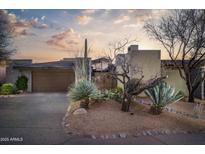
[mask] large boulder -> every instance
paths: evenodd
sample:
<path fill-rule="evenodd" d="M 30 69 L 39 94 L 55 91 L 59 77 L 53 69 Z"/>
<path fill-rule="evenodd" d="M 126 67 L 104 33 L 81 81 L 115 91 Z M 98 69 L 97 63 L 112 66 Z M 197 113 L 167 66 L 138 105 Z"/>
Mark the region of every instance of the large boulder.
<path fill-rule="evenodd" d="M 79 115 L 88 113 L 87 112 L 87 110 L 83 108 L 80 108 L 76 110 L 72 113 L 75 115 Z"/>

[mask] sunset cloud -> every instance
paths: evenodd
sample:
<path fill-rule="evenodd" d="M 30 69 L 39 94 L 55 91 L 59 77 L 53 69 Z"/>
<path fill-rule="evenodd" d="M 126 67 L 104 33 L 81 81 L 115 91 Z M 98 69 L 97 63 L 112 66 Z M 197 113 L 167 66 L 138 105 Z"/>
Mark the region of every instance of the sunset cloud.
<path fill-rule="evenodd" d="M 46 16 L 42 16 L 41 19 L 41 20 L 45 20 L 46 18 Z"/>
<path fill-rule="evenodd" d="M 76 51 L 76 49 L 78 49 L 81 42 L 82 42 L 82 38 L 81 38 L 80 34 L 79 34 L 71 28 L 68 28 L 68 29 L 64 31 L 54 35 L 47 41 L 46 42 L 48 45 L 60 50 L 67 51 Z"/>
<path fill-rule="evenodd" d="M 83 10 L 82 13 L 85 14 L 92 14 L 96 12 L 98 10 L 94 9 L 86 9 L 88 10 Z"/>
<path fill-rule="evenodd" d="M 37 18 L 33 18 L 30 20 L 23 19 L 21 18 L 17 18 L 15 14 L 11 13 L 10 13 L 6 10 L 3 11 L 5 17 L 9 20 L 11 25 L 9 25 L 13 27 L 13 34 L 15 37 L 22 36 L 31 35 L 35 35 L 32 33 L 27 31 L 31 28 L 44 29 L 48 28 L 48 25 L 44 23 L 39 22 L 39 19 Z"/>
<path fill-rule="evenodd" d="M 139 43 L 141 49 L 159 49 L 159 47 L 153 40 L 149 40 L 149 38 L 142 28 L 145 22 L 150 19 L 158 20 L 162 16 L 169 10 L 156 10 L 118 9 L 99 10 L 87 9 L 69 9 L 65 10 L 49 9 L 43 9 L 37 10 L 27 9 L 22 11 L 13 9 L 15 10 L 3 10 L 11 23 L 14 27 L 14 33 L 15 37 L 14 42 L 17 47 L 19 57 L 27 55 L 32 52 L 34 59 L 42 59 L 42 54 L 43 52 L 46 60 L 46 54 L 54 59 L 57 59 L 65 57 L 75 57 L 75 52 L 83 49 L 84 38 L 88 38 L 88 46 L 90 46 L 93 51 L 90 55 L 92 57 L 96 57 L 103 54 L 102 51 L 107 51 L 109 47 L 108 44 L 111 42 L 120 40 L 126 37 L 139 37 L 140 42 Z M 36 37 L 29 37 L 34 35 Z"/>
<path fill-rule="evenodd" d="M 130 19 L 130 17 L 128 16 L 121 16 L 120 18 L 114 21 L 114 24 L 118 24 L 122 23 L 126 21 L 129 21 Z"/>
<path fill-rule="evenodd" d="M 127 24 L 122 26 L 125 28 L 136 28 L 140 26 L 137 24 Z"/>
<path fill-rule="evenodd" d="M 92 17 L 85 15 L 81 15 L 83 16 L 77 16 L 76 21 L 77 19 L 78 24 L 83 25 L 85 25 L 89 23 L 92 19 Z"/>
<path fill-rule="evenodd" d="M 31 28 L 43 29 L 47 29 L 48 27 L 48 25 L 43 23 L 40 23 L 38 18 L 33 18 L 35 19 L 27 20 L 23 19 L 17 20 L 13 20 L 13 23 L 12 23 L 14 27 L 14 35 L 17 36 L 21 36 L 23 33 L 24 37 L 27 33 L 29 35 L 31 34 L 26 31 L 29 30 Z"/>

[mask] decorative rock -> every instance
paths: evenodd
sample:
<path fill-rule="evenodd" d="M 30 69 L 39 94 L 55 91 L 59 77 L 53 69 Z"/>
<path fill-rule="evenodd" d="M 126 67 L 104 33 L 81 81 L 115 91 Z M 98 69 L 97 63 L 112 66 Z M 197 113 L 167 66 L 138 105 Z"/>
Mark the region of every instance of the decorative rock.
<path fill-rule="evenodd" d="M 88 113 L 87 112 L 87 110 L 83 108 L 80 108 L 76 110 L 72 113 L 75 115 L 79 115 Z"/>
<path fill-rule="evenodd" d="M 96 136 L 95 135 L 91 135 L 92 139 L 96 139 Z"/>
<path fill-rule="evenodd" d="M 104 135 L 99 136 L 102 138 L 100 139 L 105 139 Z"/>
<path fill-rule="evenodd" d="M 105 139 L 108 139 L 110 137 L 107 135 L 105 135 Z"/>
<path fill-rule="evenodd" d="M 117 137 L 114 133 L 112 136 L 113 139 L 117 138 Z"/>
<path fill-rule="evenodd" d="M 67 124 L 66 123 L 65 127 L 69 127 L 71 125 Z"/>
<path fill-rule="evenodd" d="M 142 132 L 143 136 L 146 136 L 147 135 L 146 131 L 144 131 Z"/>
<path fill-rule="evenodd" d="M 165 134 L 164 130 L 162 129 L 163 130 L 159 130 L 159 135 L 161 135 Z"/>
<path fill-rule="evenodd" d="M 159 134 L 158 131 L 153 130 L 152 132 L 152 136 L 155 136 Z"/>
<path fill-rule="evenodd" d="M 127 134 L 123 133 L 121 133 L 119 134 L 120 138 L 126 138 L 127 136 Z"/>
<path fill-rule="evenodd" d="M 149 131 L 147 131 L 146 134 L 151 136 L 153 134 Z"/>
<path fill-rule="evenodd" d="M 167 129 L 166 131 L 165 129 L 165 133 L 168 135 L 171 134 L 171 131 Z"/>

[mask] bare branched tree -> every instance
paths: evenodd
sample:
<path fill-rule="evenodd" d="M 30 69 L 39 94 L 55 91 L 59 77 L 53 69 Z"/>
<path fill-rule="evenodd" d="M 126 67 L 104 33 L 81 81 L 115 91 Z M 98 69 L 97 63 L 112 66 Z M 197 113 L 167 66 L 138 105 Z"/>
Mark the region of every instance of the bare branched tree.
<path fill-rule="evenodd" d="M 10 22 L 8 16 L 8 15 L 5 10 L 0 10 L 0 60 L 4 60 L 8 58 L 9 58 L 10 55 L 15 51 L 12 47 L 12 37 L 13 27 Z"/>
<path fill-rule="evenodd" d="M 109 66 L 109 71 L 112 76 L 123 85 L 123 95 L 122 106 L 121 110 L 127 112 L 129 111 L 129 109 L 132 98 L 133 95 L 137 95 L 144 91 L 146 89 L 154 86 L 161 80 L 165 78 L 166 77 L 157 76 L 157 75 L 151 79 L 147 81 L 143 81 L 144 77 L 142 69 L 136 65 L 135 66 L 131 65 L 130 60 L 129 62 L 129 57 L 126 53 L 127 47 L 132 43 L 136 42 L 136 40 L 133 40 L 125 39 L 116 43 L 112 44 L 112 48 L 110 48 L 109 52 L 110 56 L 109 57 L 112 62 Z"/>
<path fill-rule="evenodd" d="M 177 68 L 182 79 L 185 80 L 189 95 L 188 102 L 194 102 L 194 94 L 197 89 L 205 77 L 201 74 L 200 68 L 204 62 L 205 54 L 205 10 L 172 10 L 168 16 L 162 17 L 160 22 L 156 23 L 154 21 L 146 23 L 144 27 L 148 34 L 155 39 L 160 42 L 167 52 L 174 66 Z"/>

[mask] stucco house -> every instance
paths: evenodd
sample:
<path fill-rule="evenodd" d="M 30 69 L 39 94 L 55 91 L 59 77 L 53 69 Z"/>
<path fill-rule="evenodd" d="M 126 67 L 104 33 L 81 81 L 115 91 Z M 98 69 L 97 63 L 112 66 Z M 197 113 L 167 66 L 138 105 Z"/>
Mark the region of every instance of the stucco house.
<path fill-rule="evenodd" d="M 28 87 L 27 91 L 30 92 L 66 92 L 71 85 L 75 83 L 75 73 L 74 69 L 76 64 L 79 60 L 82 60 L 82 58 L 64 58 L 64 59 L 57 61 L 41 63 L 32 63 L 32 59 L 27 59 L 11 60 L 7 66 L 6 71 L 6 82 L 13 83 L 14 85 L 18 76 L 25 75 L 28 79 Z M 89 74 L 91 77 L 91 66 L 89 62 Z"/>
<path fill-rule="evenodd" d="M 121 54 L 117 55 L 116 65 L 122 61 L 118 60 L 126 57 L 128 62 L 129 62 L 131 67 L 137 67 L 141 69 L 144 76 L 144 80 L 148 80 L 153 77 L 157 75 L 166 74 L 168 77 L 164 80 L 169 84 L 177 89 L 182 91 L 186 96 L 188 96 L 188 92 L 185 81 L 181 78 L 177 69 L 173 64 L 171 60 L 161 60 L 161 51 L 159 50 L 140 50 L 138 46 L 139 45 L 132 45 L 128 47 L 128 52 L 125 54 Z M 204 81 L 203 81 L 198 88 L 195 93 L 195 97 L 202 99 L 204 99 Z M 204 71 L 205 67 L 205 61 L 204 61 L 201 66 L 199 70 L 198 70 L 200 75 L 202 75 Z M 135 73 L 131 70 L 130 72 L 130 76 L 137 77 Z M 122 86 L 120 82 L 118 82 L 118 86 Z M 144 92 L 143 94 L 142 92 L 141 96 L 145 96 Z M 181 63 L 180 59 L 177 63 Z M 196 72 L 191 75 L 196 75 Z"/>
<path fill-rule="evenodd" d="M 106 57 L 103 57 L 99 58 L 92 60 L 92 67 L 93 71 L 99 72 L 97 71 L 101 72 L 100 71 L 104 72 L 102 71 L 107 71 L 108 67 L 111 62 L 112 61 L 108 58 Z"/>
<path fill-rule="evenodd" d="M 15 83 L 18 76 L 23 75 L 27 76 L 28 80 L 28 92 L 63 92 L 67 91 L 70 86 L 75 82 L 75 73 L 74 69 L 76 65 L 82 58 L 65 58 L 61 60 L 57 61 L 48 62 L 42 63 L 32 63 L 31 59 L 10 60 L 6 68 L 6 74 L 1 69 L 1 76 L 4 75 L 7 77 L 1 77 L 3 82 Z M 181 90 L 186 95 L 188 95 L 188 91 L 184 80 L 180 76 L 178 71 L 170 60 L 161 60 L 161 50 L 143 50 L 139 49 L 138 45 L 130 45 L 126 54 L 121 54 L 117 55 L 116 65 L 120 64 L 120 59 L 127 57 L 131 66 L 140 68 L 142 71 L 144 76 L 144 80 L 148 80 L 153 77 L 157 75 L 165 74 L 169 77 L 164 80 L 177 89 Z M 98 73 L 105 73 L 110 70 L 108 70 L 109 60 L 104 58 L 101 58 L 93 60 L 89 59 L 89 66 L 88 70 L 90 80 L 94 73 L 96 77 L 102 75 Z M 204 91 L 205 83 L 202 82 L 196 92 L 195 97 L 202 99 L 204 99 Z M 205 60 L 201 67 L 199 70 L 201 75 L 203 74 L 205 67 Z M 137 74 L 131 71 L 130 72 L 130 76 L 137 77 Z M 122 86 L 120 82 L 116 82 L 118 86 Z M 140 96 L 144 96 L 143 92 Z M 108 79 L 104 80 L 108 82 Z M 180 64 L 180 61 L 177 62 Z"/>
<path fill-rule="evenodd" d="M 140 50 L 138 46 L 139 45 L 132 45 L 128 47 L 128 52 L 125 54 L 118 54 L 116 58 L 116 65 L 119 72 L 121 68 L 120 66 L 122 62 L 123 64 L 123 59 L 126 59 L 126 62 L 128 62 L 130 66 L 131 67 L 140 70 L 144 76 L 144 80 L 148 80 L 152 78 L 157 75 L 161 75 L 161 61 L 160 54 L 161 54 L 160 50 Z M 141 74 L 137 73 L 131 69 L 130 70 L 129 76 L 134 78 L 135 77 L 137 78 L 141 76 Z M 118 82 L 118 86 L 122 87 L 122 83 Z M 145 96 L 144 92 L 143 94 L 142 92 L 141 96 Z"/>
<path fill-rule="evenodd" d="M 168 83 L 176 88 L 181 90 L 187 97 L 188 93 L 188 89 L 187 89 L 185 80 L 183 80 L 180 76 L 178 69 L 175 66 L 173 62 L 174 61 L 168 60 L 161 60 L 162 73 L 163 73 L 169 76 L 168 77 L 166 80 Z M 194 81 L 195 77 L 200 75 L 202 77 L 204 76 L 205 64 L 205 60 L 202 60 L 201 63 L 200 67 L 193 72 L 191 76 L 191 81 Z M 195 95 L 196 98 L 205 99 L 204 94 L 204 83 L 205 85 L 204 81 L 203 81 L 196 90 L 194 95 Z M 176 60 L 176 62 L 177 66 L 182 67 L 182 61 L 180 60 Z M 189 63 L 189 60 L 185 60 L 184 63 Z"/>

